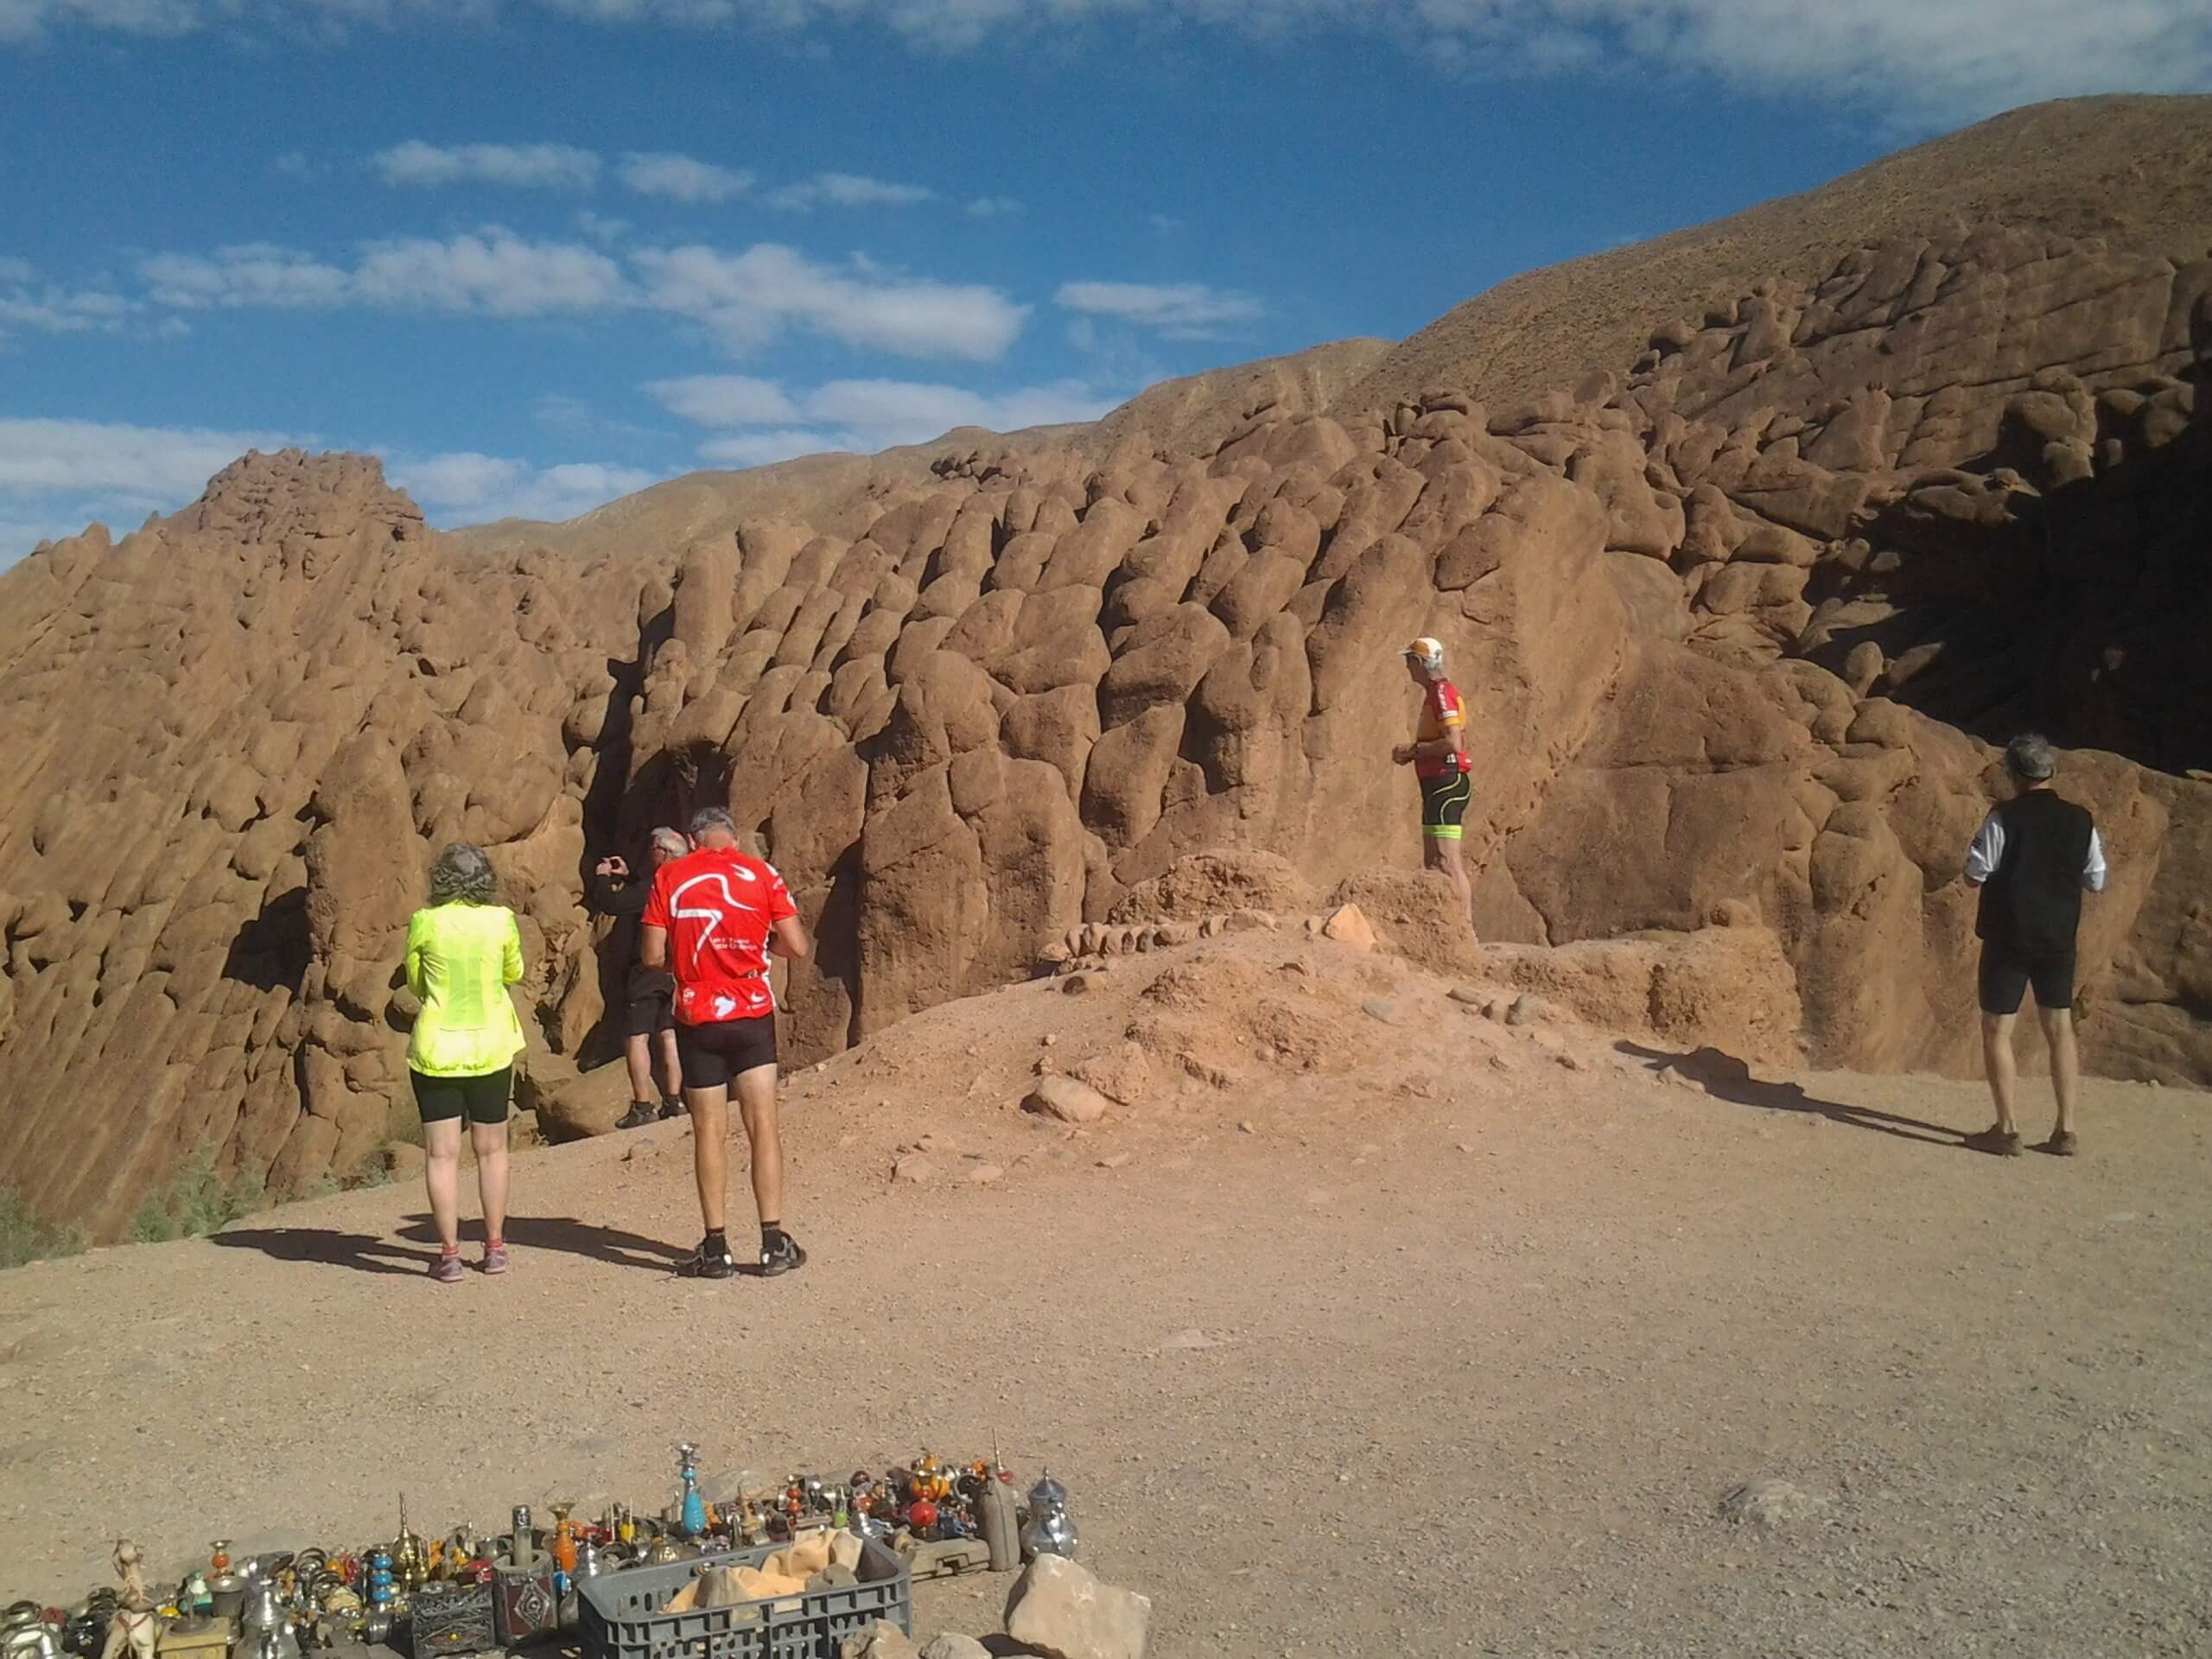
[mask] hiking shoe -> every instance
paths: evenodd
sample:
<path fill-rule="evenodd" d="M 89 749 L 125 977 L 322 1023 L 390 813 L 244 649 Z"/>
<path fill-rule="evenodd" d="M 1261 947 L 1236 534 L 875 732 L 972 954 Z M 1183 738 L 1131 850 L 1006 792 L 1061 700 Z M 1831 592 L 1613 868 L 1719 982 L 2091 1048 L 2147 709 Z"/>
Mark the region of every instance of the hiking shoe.
<path fill-rule="evenodd" d="M 2045 1142 L 2037 1146 L 2037 1150 L 2053 1156 L 2070 1157 L 2077 1154 L 2077 1137 L 2073 1131 L 2055 1131 Z"/>
<path fill-rule="evenodd" d="M 804 1266 L 807 1259 L 806 1253 L 788 1233 L 780 1234 L 778 1245 L 772 1249 L 764 1246 L 760 1254 L 759 1270 L 760 1276 L 776 1276 Z"/>
<path fill-rule="evenodd" d="M 487 1242 L 485 1247 L 480 1270 L 486 1274 L 503 1274 L 508 1268 L 508 1253 L 503 1242 Z"/>
<path fill-rule="evenodd" d="M 658 1121 L 654 1108 L 647 1102 L 633 1101 L 624 1116 L 618 1120 L 614 1127 L 619 1130 L 631 1129 L 645 1126 Z"/>
<path fill-rule="evenodd" d="M 678 1271 L 683 1276 L 719 1280 L 732 1277 L 736 1270 L 735 1262 L 726 1243 L 702 1240 L 692 1257 L 679 1267 Z"/>
<path fill-rule="evenodd" d="M 663 1098 L 657 1115 L 661 1122 L 688 1116 L 687 1109 L 681 1099 L 671 1096 Z"/>
<path fill-rule="evenodd" d="M 2018 1133 L 2004 1131 L 1994 1126 L 1965 1138 L 1963 1144 L 1968 1149 L 1999 1156 L 2012 1157 L 2020 1155 L 2021 1141 Z"/>
<path fill-rule="evenodd" d="M 463 1277 L 463 1266 L 457 1252 L 453 1254 L 442 1254 L 430 1270 L 430 1276 L 439 1284 L 453 1284 L 460 1282 Z"/>

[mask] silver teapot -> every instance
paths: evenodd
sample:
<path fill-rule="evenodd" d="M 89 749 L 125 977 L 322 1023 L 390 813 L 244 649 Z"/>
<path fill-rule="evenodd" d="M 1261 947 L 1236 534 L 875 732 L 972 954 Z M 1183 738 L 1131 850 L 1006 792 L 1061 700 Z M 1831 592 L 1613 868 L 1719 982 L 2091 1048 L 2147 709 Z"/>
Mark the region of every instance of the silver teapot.
<path fill-rule="evenodd" d="M 1068 1496 L 1065 1487 L 1046 1470 L 1027 1496 L 1027 1516 L 1020 1535 L 1021 1555 L 1026 1561 L 1042 1554 L 1052 1554 L 1071 1560 L 1076 1557 L 1079 1542 L 1077 1529 L 1068 1509 Z"/>

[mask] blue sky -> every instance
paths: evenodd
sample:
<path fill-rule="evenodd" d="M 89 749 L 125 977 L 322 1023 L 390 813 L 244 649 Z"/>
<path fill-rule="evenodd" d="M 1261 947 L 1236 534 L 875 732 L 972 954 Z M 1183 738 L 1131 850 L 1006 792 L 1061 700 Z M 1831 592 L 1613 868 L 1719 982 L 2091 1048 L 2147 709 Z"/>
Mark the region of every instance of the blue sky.
<path fill-rule="evenodd" d="M 99 517 L 119 531 L 187 501 L 237 452 L 290 442 L 376 451 L 439 524 L 570 514 L 682 471 L 919 440 L 965 421 L 1003 427 L 1094 416 L 1156 379 L 1355 334 L 1402 335 L 1514 272 L 1701 220 L 1825 180 L 1912 139 L 2063 92 L 2212 87 L 2212 16 L 2199 0 L 1866 0 L 1821 9 L 1752 0 L 0 0 L 0 563 Z"/>

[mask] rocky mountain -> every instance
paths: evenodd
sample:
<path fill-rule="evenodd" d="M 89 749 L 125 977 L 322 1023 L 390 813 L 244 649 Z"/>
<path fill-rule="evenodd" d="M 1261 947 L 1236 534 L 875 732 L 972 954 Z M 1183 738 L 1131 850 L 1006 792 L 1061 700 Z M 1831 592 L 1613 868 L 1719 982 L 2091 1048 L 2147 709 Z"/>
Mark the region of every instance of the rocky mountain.
<path fill-rule="evenodd" d="M 1958 864 L 1996 781 L 1989 740 L 2031 721 L 2073 747 L 2064 779 L 2103 824 L 2114 874 L 2083 931 L 2083 1047 L 2092 1067 L 2117 1075 L 2212 1083 L 2212 682 L 2200 546 L 2212 488 L 2212 437 L 2196 399 L 2212 364 L 2212 262 L 2168 233 L 2076 238 L 2029 217 L 1966 224 L 1929 182 L 1925 226 L 1774 268 L 1689 316 L 1655 302 L 1612 360 L 1525 399 L 1484 401 L 1482 373 L 1367 404 L 1391 359 L 1357 342 L 1325 372 L 1270 370 L 1209 406 L 1171 392 L 1116 437 L 963 438 L 890 465 L 828 457 L 761 486 L 683 479 L 564 526 L 439 535 L 361 458 L 249 455 L 190 509 L 113 543 L 99 530 L 42 550 L 0 579 L 0 749 L 18 782 L 1 812 L 0 1167 L 36 1171 L 35 1204 L 111 1230 L 186 1147 L 280 1189 L 352 1169 L 408 1127 L 398 950 L 431 851 L 455 836 L 488 844 L 523 918 L 535 1031 L 524 1105 L 556 1107 L 607 1047 L 604 996 L 616 970 L 580 903 L 588 861 L 707 800 L 728 803 L 792 882 L 822 949 L 789 988 L 789 1051 L 817 1057 L 946 999 L 1025 975 L 1082 925 L 1143 914 L 1150 884 L 1198 850 L 1267 849 L 1318 887 L 1404 868 L 1416 856 L 1412 781 L 1387 758 L 1410 716 L 1398 645 L 1438 634 L 1469 702 L 1478 785 L 1467 829 L 1484 938 L 1545 944 L 1650 932 L 1683 945 L 1752 935 L 1772 962 L 1770 1013 L 1821 1063 L 1878 1069 L 1972 1067 L 1972 900 Z M 1637 982 L 1655 1025 L 1680 986 L 1655 970 Z"/>

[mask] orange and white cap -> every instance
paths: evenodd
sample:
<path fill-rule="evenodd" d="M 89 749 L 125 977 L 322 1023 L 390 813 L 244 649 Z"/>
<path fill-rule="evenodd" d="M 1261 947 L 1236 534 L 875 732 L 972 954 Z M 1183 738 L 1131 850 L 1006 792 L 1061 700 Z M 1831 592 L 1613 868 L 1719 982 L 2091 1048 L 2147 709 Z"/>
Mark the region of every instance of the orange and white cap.
<path fill-rule="evenodd" d="M 1442 667 L 1444 649 L 1440 641 L 1433 637 L 1422 636 L 1414 639 L 1403 649 L 1402 655 L 1416 662 L 1424 668 L 1433 671 Z"/>

